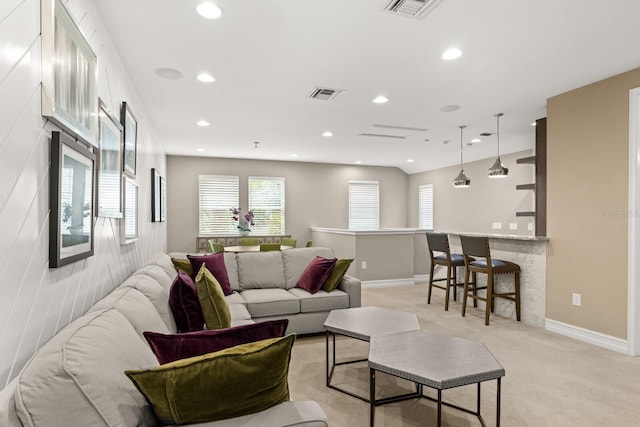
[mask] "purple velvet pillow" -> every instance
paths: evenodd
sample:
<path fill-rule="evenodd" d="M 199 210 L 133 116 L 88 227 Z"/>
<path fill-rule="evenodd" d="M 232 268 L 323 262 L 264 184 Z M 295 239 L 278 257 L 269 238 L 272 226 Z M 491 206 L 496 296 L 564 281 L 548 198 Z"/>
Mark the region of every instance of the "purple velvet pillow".
<path fill-rule="evenodd" d="M 195 283 L 188 274 L 180 269 L 170 288 L 169 300 L 169 304 L 172 311 L 177 328 L 179 332 L 186 332 L 199 331 L 203 330 L 205 322 L 200 303 L 197 295 Z"/>
<path fill-rule="evenodd" d="M 145 331 L 143 334 L 160 364 L 165 364 L 173 361 L 214 352 L 238 345 L 254 342 L 269 338 L 284 337 L 288 324 L 288 319 L 282 319 L 215 330 L 207 330 L 196 332 L 169 335 Z"/>
<path fill-rule="evenodd" d="M 233 292 L 231 288 L 224 260 L 224 252 L 207 255 L 187 255 L 188 258 L 192 266 L 192 270 L 196 275 L 203 263 L 220 284 L 225 296 L 231 295 Z"/>
<path fill-rule="evenodd" d="M 324 257 L 316 256 L 308 265 L 302 274 L 296 285 L 296 287 L 304 289 L 313 294 L 318 292 L 336 264 L 337 260 L 336 258 L 329 259 Z"/>

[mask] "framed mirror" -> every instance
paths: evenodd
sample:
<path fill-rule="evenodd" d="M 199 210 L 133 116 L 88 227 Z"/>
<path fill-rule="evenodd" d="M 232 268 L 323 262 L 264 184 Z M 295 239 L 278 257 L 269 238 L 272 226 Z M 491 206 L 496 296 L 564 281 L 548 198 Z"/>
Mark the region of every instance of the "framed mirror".
<path fill-rule="evenodd" d="M 122 218 L 122 198 L 121 194 L 122 176 L 122 133 L 123 127 L 117 119 L 110 111 L 101 99 L 100 101 L 99 126 L 99 155 L 97 160 L 98 170 L 97 179 L 98 183 L 97 194 L 97 216 L 102 217 Z"/>
<path fill-rule="evenodd" d="M 56 268 L 93 255 L 94 250 L 93 215 L 95 155 L 84 146 L 68 136 L 58 131 L 53 131 L 51 139 L 50 204 L 50 219 L 49 264 L 50 268 Z"/>
<path fill-rule="evenodd" d="M 138 187 L 134 180 L 125 176 L 123 185 L 124 189 L 124 193 L 123 197 L 124 201 L 123 212 L 124 214 L 121 223 L 121 244 L 129 244 L 135 242 L 138 238 Z"/>

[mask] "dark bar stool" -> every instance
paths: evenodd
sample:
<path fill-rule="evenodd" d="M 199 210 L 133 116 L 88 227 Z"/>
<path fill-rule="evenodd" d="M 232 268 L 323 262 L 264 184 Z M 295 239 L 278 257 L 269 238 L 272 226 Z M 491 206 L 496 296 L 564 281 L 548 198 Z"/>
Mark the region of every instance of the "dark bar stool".
<path fill-rule="evenodd" d="M 485 301 L 486 306 L 485 311 L 485 325 L 489 325 L 490 312 L 494 312 L 494 300 L 496 297 L 508 299 L 515 302 L 517 320 L 521 321 L 520 300 L 520 273 L 521 269 L 519 265 L 508 261 L 495 259 L 491 259 L 489 243 L 488 237 L 464 236 L 460 236 L 465 265 L 465 276 L 464 291 L 462 309 L 462 316 L 465 316 L 467 297 L 474 299 L 474 306 L 478 306 L 476 300 L 480 300 Z M 510 274 L 514 273 L 514 292 L 509 292 L 495 293 L 493 288 L 494 282 L 494 275 L 499 274 Z M 469 276 L 473 273 L 480 273 L 487 274 L 487 283 L 486 287 L 479 287 L 475 279 L 473 283 L 469 283 Z M 486 297 L 478 296 L 477 290 L 486 288 Z M 484 258 L 480 260 L 475 260 L 471 257 Z"/>
<path fill-rule="evenodd" d="M 463 286 L 465 283 L 457 283 L 457 268 L 465 265 L 463 256 L 459 254 L 451 254 L 449 245 L 448 236 L 446 233 L 427 232 L 426 234 L 431 264 L 430 267 L 430 273 L 428 293 L 428 304 L 430 304 L 432 288 L 435 287 L 445 290 L 445 311 L 448 311 L 450 288 L 454 287 L 454 301 L 457 300 L 457 286 Z M 434 279 L 434 271 L 435 265 L 441 265 L 447 267 L 447 278 Z M 433 282 L 446 281 L 445 286 L 438 286 Z M 434 255 L 434 252 L 439 252 L 439 255 Z"/>

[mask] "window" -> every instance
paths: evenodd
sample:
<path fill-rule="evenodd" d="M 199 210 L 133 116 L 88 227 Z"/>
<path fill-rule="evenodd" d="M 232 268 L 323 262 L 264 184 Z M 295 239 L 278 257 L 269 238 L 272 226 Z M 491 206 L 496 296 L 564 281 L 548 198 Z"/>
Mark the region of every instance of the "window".
<path fill-rule="evenodd" d="M 239 180 L 238 176 L 213 175 L 199 175 L 199 234 L 237 234 L 237 225 L 233 219 L 230 210 L 235 207 L 239 207 Z"/>
<path fill-rule="evenodd" d="M 285 230 L 285 181 L 284 177 L 260 177 L 250 176 L 248 179 L 248 199 L 249 209 L 253 209 L 255 226 L 252 229 L 256 235 L 284 234 Z"/>
<path fill-rule="evenodd" d="M 421 229 L 426 229 L 433 230 L 433 184 L 425 184 L 419 186 L 418 220 L 418 227 Z"/>
<path fill-rule="evenodd" d="M 378 181 L 349 181 L 349 230 L 379 230 L 379 186 Z"/>

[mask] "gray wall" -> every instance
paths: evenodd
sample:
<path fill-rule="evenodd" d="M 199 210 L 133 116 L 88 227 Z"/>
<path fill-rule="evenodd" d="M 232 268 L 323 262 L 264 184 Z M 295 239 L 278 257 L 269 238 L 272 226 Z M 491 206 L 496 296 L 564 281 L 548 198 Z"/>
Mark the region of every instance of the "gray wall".
<path fill-rule="evenodd" d="M 285 176 L 286 218 L 286 233 L 298 239 L 298 247 L 311 239 L 310 227 L 348 228 L 348 180 L 378 180 L 380 188 L 380 227 L 407 227 L 407 197 L 406 192 L 408 176 L 400 169 L 387 167 L 374 167 L 293 162 L 264 161 L 195 157 L 167 156 L 168 251 L 195 251 L 198 232 L 198 174 L 236 175 L 240 177 L 240 206 L 247 208 L 247 176 Z"/>
<path fill-rule="evenodd" d="M 40 0 L 1 0 L 0 8 L 0 389 L 16 375 L 30 356 L 56 333 L 124 280 L 155 252 L 166 249 L 166 224 L 150 223 L 150 169 L 154 167 L 165 173 L 165 158 L 163 150 L 152 142 L 156 139 L 147 119 L 145 110 L 128 78 L 91 0 L 74 0 L 65 3 L 84 34 L 90 36 L 89 43 L 98 56 L 98 94 L 114 112 L 123 100 L 129 102 L 138 119 L 138 167 L 140 239 L 135 243 L 121 247 L 119 236 L 119 219 L 94 218 L 95 229 L 94 256 L 56 269 L 48 269 L 50 133 L 57 128 L 41 116 L 41 65 Z"/>

